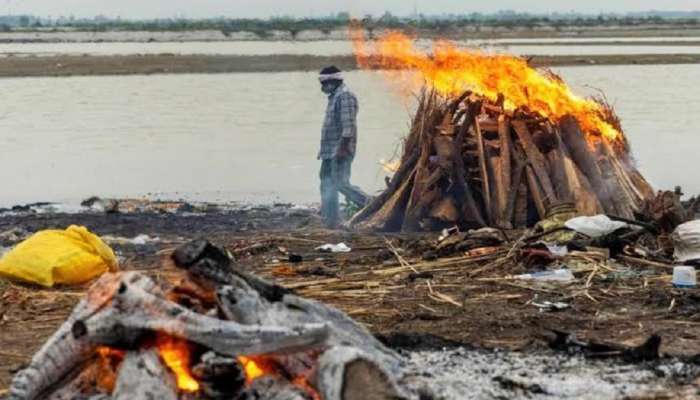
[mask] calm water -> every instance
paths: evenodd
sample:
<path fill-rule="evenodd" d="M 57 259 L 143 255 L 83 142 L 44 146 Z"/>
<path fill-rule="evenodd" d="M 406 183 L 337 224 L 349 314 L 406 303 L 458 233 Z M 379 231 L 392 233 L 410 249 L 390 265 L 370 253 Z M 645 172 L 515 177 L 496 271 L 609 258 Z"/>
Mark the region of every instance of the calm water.
<path fill-rule="evenodd" d="M 311 202 L 317 200 L 317 145 L 324 101 L 314 74 L 305 73 L 245 74 L 0 79 L 0 135 L 0 182 L 0 206 L 43 200 L 75 202 L 94 194 L 105 196 L 135 196 L 151 194 L 162 197 L 222 201 L 238 200 Z M 604 90 L 619 112 L 643 172 L 657 187 L 668 188 L 681 183 L 688 193 L 700 192 L 700 183 L 694 176 L 700 140 L 696 127 L 700 126 L 699 67 L 691 66 L 665 66 L 571 67 L 557 70 L 581 92 L 591 93 L 595 87 Z M 377 73 L 355 72 L 348 74 L 348 82 L 361 100 L 359 154 L 355 164 L 354 181 L 369 191 L 383 187 L 383 174 L 377 160 L 390 158 L 408 125 L 410 107 Z"/>
<path fill-rule="evenodd" d="M 274 42 L 240 41 L 228 42 L 158 42 L 150 43 L 128 42 L 80 43 L 0 43 L 0 56 L 14 55 L 21 56 L 80 55 L 84 54 L 95 55 L 162 54 L 212 54 L 235 55 L 305 54 L 316 55 L 345 55 L 352 54 L 352 44 L 346 41 Z M 700 53 L 700 46 L 694 45 L 655 46 L 641 45 L 627 46 L 618 44 L 610 45 L 601 40 L 600 45 L 577 46 L 573 45 L 528 45 L 526 41 L 513 45 L 499 45 L 497 41 L 486 42 L 482 41 L 457 42 L 460 46 L 472 48 L 482 48 L 490 52 L 507 52 L 520 55 L 571 55 L 628 54 L 693 54 Z M 423 48 L 430 48 L 433 42 L 422 40 L 417 43 Z"/>

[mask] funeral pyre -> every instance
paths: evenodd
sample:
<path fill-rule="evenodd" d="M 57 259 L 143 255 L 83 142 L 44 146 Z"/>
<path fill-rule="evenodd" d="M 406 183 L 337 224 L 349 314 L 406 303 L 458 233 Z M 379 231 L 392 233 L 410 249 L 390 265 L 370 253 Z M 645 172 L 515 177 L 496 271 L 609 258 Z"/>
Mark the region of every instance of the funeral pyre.
<path fill-rule="evenodd" d="M 607 214 L 631 219 L 654 194 L 652 188 L 635 167 L 628 144 L 616 114 L 604 99 L 587 99 L 575 95 L 559 76 L 550 71 L 539 71 L 529 66 L 526 60 L 508 55 L 493 55 L 458 48 L 448 42 L 436 42 L 431 56 L 415 48 L 411 39 L 399 33 L 390 33 L 370 45 L 356 34 L 355 43 L 358 62 L 363 67 L 384 70 L 385 74 L 410 89 L 421 87 L 417 109 L 396 171 L 386 190 L 352 219 L 351 224 L 362 229 L 392 231 L 432 230 L 455 225 L 465 228 L 492 226 L 511 228 L 530 226 L 564 204 L 582 215 Z"/>
<path fill-rule="evenodd" d="M 405 397 L 398 383 L 403 361 L 342 312 L 317 302 L 298 297 L 289 291 L 247 273 L 235 267 L 226 251 L 200 239 L 183 246 L 174 253 L 173 259 L 182 272 L 180 281 L 174 284 L 160 283 L 137 272 L 107 273 L 94 284 L 85 299 L 78 304 L 70 317 L 33 358 L 29 366 L 15 375 L 9 394 L 10 399 L 190 399 L 203 398 L 301 400 L 308 399 L 365 399 L 370 392 L 374 399 L 399 399 Z"/>

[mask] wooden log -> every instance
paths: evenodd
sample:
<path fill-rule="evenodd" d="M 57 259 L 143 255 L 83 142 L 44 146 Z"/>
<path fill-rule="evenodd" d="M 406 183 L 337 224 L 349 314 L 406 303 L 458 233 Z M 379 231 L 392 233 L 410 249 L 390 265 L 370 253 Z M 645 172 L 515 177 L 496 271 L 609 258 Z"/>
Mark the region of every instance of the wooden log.
<path fill-rule="evenodd" d="M 73 334 L 73 328 L 74 324 L 96 313 L 107 306 L 111 302 L 113 293 L 117 291 L 120 281 L 112 274 L 105 274 L 93 284 L 85 299 L 81 300 L 68 318 L 33 357 L 28 366 L 16 374 L 9 390 L 8 399 L 15 400 L 32 400 L 42 397 L 44 392 L 49 389 L 72 371 L 80 364 L 93 356 L 97 345 L 86 338 L 76 338 Z M 155 291 L 155 286 L 152 281 L 140 281 L 133 284 L 145 290 Z"/>
<path fill-rule="evenodd" d="M 603 172 L 599 164 L 592 147 L 586 141 L 584 134 L 581 130 L 578 123 L 574 117 L 568 116 L 563 118 L 560 124 L 560 129 L 561 137 L 573 161 L 587 178 L 596 194 L 601 205 L 607 214 L 617 214 L 617 210 L 609 187 L 603 176 Z"/>
<path fill-rule="evenodd" d="M 497 120 L 491 119 L 480 119 L 477 123 L 480 129 L 480 131 L 485 132 L 485 131 L 492 132 L 498 132 L 499 128 L 499 124 Z"/>
<path fill-rule="evenodd" d="M 328 327 L 327 337 L 324 343 L 330 346 L 335 345 L 350 344 L 380 359 L 385 360 L 386 364 L 396 368 L 401 364 L 399 356 L 384 346 L 368 332 L 366 328 L 358 324 L 346 314 L 334 308 L 315 301 L 299 297 L 290 292 L 286 292 L 280 298 L 271 298 L 265 294 L 270 291 L 269 287 L 275 285 L 252 275 L 241 273 L 238 267 L 232 265 L 230 261 L 220 260 L 218 265 L 209 264 L 209 272 L 203 269 L 200 273 L 202 277 L 211 276 L 211 284 L 216 287 L 216 296 L 222 312 L 230 320 L 245 325 L 290 327 L 323 325 Z M 175 253 L 187 253 L 194 249 L 205 247 L 217 249 L 215 245 L 203 246 L 196 243 L 182 245 Z M 228 277 L 222 278 L 220 271 L 227 271 Z M 189 258 L 202 258 L 192 254 Z M 222 259 L 219 255 L 214 259 Z M 243 352 L 250 355 L 255 353 Z"/>
<path fill-rule="evenodd" d="M 403 181 L 401 187 L 387 200 L 383 203 L 382 207 L 377 210 L 367 219 L 363 223 L 351 222 L 358 230 L 383 231 L 390 231 L 399 230 L 403 224 L 403 218 L 405 214 L 408 199 L 415 181 L 416 170 L 414 169 L 409 177 Z"/>
<path fill-rule="evenodd" d="M 630 161 L 628 157 L 623 158 L 621 154 L 613 148 L 611 143 L 604 141 L 603 145 L 612 162 L 617 175 L 623 186 L 633 201 L 633 212 L 639 212 L 645 201 L 653 198 L 653 191 L 650 185 L 642 178 L 640 174 L 633 174 L 636 170 Z"/>
<path fill-rule="evenodd" d="M 635 205 L 633 195 L 622 180 L 623 178 L 619 175 L 614 162 L 614 158 L 608 154 L 604 145 L 601 141 L 595 144 L 595 151 L 599 156 L 599 164 L 603 173 L 603 178 L 611 195 L 611 199 L 614 204 L 615 213 L 613 215 L 630 219 L 634 219 Z"/>
<path fill-rule="evenodd" d="M 339 346 L 327 350 L 318 361 L 313 381 L 314 385 L 318 390 L 321 398 L 325 400 L 393 400 L 408 399 L 409 397 L 400 390 L 394 376 L 383 368 L 381 364 L 375 361 L 370 354 L 366 354 L 353 347 Z"/>
<path fill-rule="evenodd" d="M 246 389 L 242 396 L 236 398 L 260 400 L 308 400 L 308 398 L 302 389 L 285 380 L 271 376 L 265 376 L 259 378 L 252 382 L 251 386 Z"/>
<path fill-rule="evenodd" d="M 474 121 L 477 111 L 478 106 L 471 102 L 465 113 L 463 122 L 455 139 L 451 154 L 454 190 L 453 191 L 457 204 L 461 212 L 461 219 L 460 223 L 463 225 L 471 225 L 476 224 L 477 227 L 482 227 L 487 225 L 475 201 L 471 187 L 467 180 L 467 174 L 465 168 L 462 150 L 463 150 L 468 132 Z"/>
<path fill-rule="evenodd" d="M 306 299 L 293 295 L 285 295 L 282 301 L 271 303 L 264 300 L 249 286 L 244 281 L 240 280 L 233 285 L 220 287 L 217 292 L 221 309 L 228 319 L 244 324 L 271 326 L 283 326 L 314 325 L 322 322 L 328 326 L 329 334 L 325 344 L 329 346 L 350 346 L 370 355 L 385 368 L 395 374 L 400 372 L 403 364 L 399 356 L 382 344 L 362 326 L 358 324 L 344 313 L 334 308 L 312 300 Z M 291 363 L 299 363 L 292 358 L 278 357 L 278 354 L 268 353 L 268 357 L 274 357 L 278 362 L 287 366 Z M 301 356 L 306 357 L 302 352 Z"/>
<path fill-rule="evenodd" d="M 558 147 L 548 152 L 545 156 L 548 163 L 548 168 L 554 191 L 559 201 L 568 202 L 574 202 L 572 190 L 572 184 L 570 181 L 570 177 L 566 168 L 565 155 Z"/>
<path fill-rule="evenodd" d="M 118 289 L 113 295 L 110 303 L 95 313 L 75 322 L 72 329 L 73 336 L 77 339 L 85 337 L 94 343 L 105 345 L 113 345 L 127 335 L 143 332 L 157 332 L 202 345 L 224 355 L 235 356 L 241 354 L 255 355 L 273 353 L 291 353 L 299 351 L 307 351 L 325 344 L 329 334 L 328 326 L 321 324 L 307 324 L 291 328 L 276 326 L 244 325 L 231 321 L 226 321 L 201 315 L 142 289 L 135 283 L 141 280 L 151 281 L 149 277 L 133 272 L 112 275 L 119 281 Z"/>
<path fill-rule="evenodd" d="M 449 223 L 456 223 L 459 219 L 460 215 L 455 204 L 454 200 L 451 196 L 447 195 L 438 200 L 436 204 L 432 209 L 429 214 L 430 217 Z"/>
<path fill-rule="evenodd" d="M 419 229 L 419 221 L 423 212 L 422 208 L 421 197 L 426 191 L 425 183 L 429 173 L 428 169 L 432 146 L 433 146 L 432 136 L 430 133 L 431 128 L 423 126 L 421 130 L 418 143 L 420 150 L 420 155 L 417 162 L 416 173 L 412 190 L 406 208 L 401 231 L 415 231 Z"/>
<path fill-rule="evenodd" d="M 162 362 L 156 350 L 129 351 L 119 368 L 118 377 L 112 398 L 115 400 L 150 400 L 154 399 L 171 400 L 177 400 L 178 398 L 176 382 L 173 376 L 167 368 Z"/>
<path fill-rule="evenodd" d="M 515 172 L 512 178 L 512 182 L 509 189 L 507 204 L 503 217 L 504 227 L 508 225 L 515 226 L 520 226 L 515 221 L 515 217 L 516 203 L 525 172 L 526 165 L 524 161 L 519 160 L 516 161 Z"/>
<path fill-rule="evenodd" d="M 558 200 L 554 191 L 553 186 L 547 171 L 544 157 L 534 143 L 526 124 L 520 120 L 513 120 L 512 125 L 522 145 L 530 165 L 532 171 L 535 175 L 541 189 L 541 194 L 543 198 L 538 203 L 538 211 L 541 204 L 556 202 Z M 545 214 L 540 214 L 542 218 Z"/>
<path fill-rule="evenodd" d="M 45 398 L 48 400 L 73 400 L 79 398 L 87 398 L 91 393 L 98 397 L 102 388 L 98 386 L 98 377 L 102 380 L 106 379 L 105 374 L 112 372 L 110 371 L 105 371 L 103 366 L 95 356 L 75 368 L 75 372 L 55 384 L 56 390 L 49 394 L 47 393 Z M 111 397 L 105 393 L 100 394 L 107 396 L 107 400 L 111 400 Z M 116 373 L 114 373 L 114 379 L 116 382 Z M 109 393 L 114 389 L 110 388 Z"/>
<path fill-rule="evenodd" d="M 556 140 L 556 153 L 561 156 L 561 167 L 569 194 L 570 198 L 576 205 L 577 211 L 585 215 L 593 215 L 598 214 L 604 211 L 596 193 L 588 180 L 572 159 L 561 137 L 559 129 L 554 128 L 553 134 Z M 561 198 L 566 199 L 566 196 L 562 195 Z"/>
<path fill-rule="evenodd" d="M 452 137 L 445 136 L 441 135 L 436 135 L 433 139 L 433 145 L 437 158 L 436 164 L 444 171 L 451 171 L 453 167 L 453 157 L 454 149 L 456 145 Z"/>
<path fill-rule="evenodd" d="M 545 202 L 545 195 L 540 187 L 535 173 L 533 169 L 532 165 L 526 165 L 526 176 L 528 184 L 528 190 L 535 205 L 540 219 L 545 218 L 547 206 Z"/>
<path fill-rule="evenodd" d="M 528 223 L 528 199 L 529 197 L 526 170 L 527 165 L 523 165 L 523 177 L 522 181 L 520 185 L 517 189 L 517 195 L 515 209 L 514 221 L 515 227 L 520 228 L 527 227 Z"/>
<path fill-rule="evenodd" d="M 240 362 L 235 358 L 223 356 L 212 351 L 204 353 L 200 358 L 200 362 L 192 368 L 192 374 L 196 378 L 200 385 L 200 393 L 208 398 L 215 399 L 237 398 L 240 393 L 244 390 L 246 383 L 246 375 Z"/>
<path fill-rule="evenodd" d="M 498 225 L 504 228 L 512 228 L 512 212 L 509 211 L 509 193 L 511 190 L 512 171 L 511 152 L 511 132 L 509 119 L 504 115 L 500 115 L 498 119 L 498 128 L 500 147 L 499 173 L 495 175 L 497 183 L 496 187 L 497 199 L 497 207 L 499 211 L 497 215 L 497 221 Z"/>
<path fill-rule="evenodd" d="M 502 190 L 499 186 L 501 172 L 500 157 L 495 153 L 494 148 L 490 145 L 485 147 L 487 158 L 487 166 L 489 182 L 489 185 L 491 189 L 491 199 L 490 203 L 492 208 L 490 211 L 494 225 L 498 225 L 499 216 L 502 212 L 502 210 L 499 206 L 500 201 L 499 194 Z"/>
<path fill-rule="evenodd" d="M 489 175 L 487 167 L 487 155 L 485 151 L 483 135 L 477 123 L 473 124 L 477 144 L 478 158 L 480 172 L 480 176 L 482 184 L 482 196 L 485 213 L 485 218 L 488 223 L 492 224 L 494 220 L 491 211 L 492 213 L 491 191 Z"/>
<path fill-rule="evenodd" d="M 382 208 L 387 201 L 393 197 L 396 191 L 402 188 L 408 176 L 415 177 L 416 163 L 419 157 L 420 153 L 417 148 L 411 151 L 409 156 L 405 157 L 400 166 L 398 171 L 394 174 L 387 189 L 374 199 L 365 207 L 353 216 L 348 222 L 349 226 L 354 226 L 364 221 Z"/>

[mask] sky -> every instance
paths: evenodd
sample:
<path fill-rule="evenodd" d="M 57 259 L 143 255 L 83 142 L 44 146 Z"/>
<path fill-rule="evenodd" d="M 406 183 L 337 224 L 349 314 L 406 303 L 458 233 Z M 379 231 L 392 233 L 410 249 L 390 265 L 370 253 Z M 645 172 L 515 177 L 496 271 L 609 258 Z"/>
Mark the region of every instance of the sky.
<path fill-rule="evenodd" d="M 575 11 L 585 13 L 641 11 L 655 10 L 692 11 L 700 11 L 700 0 L 497 0 L 431 0 L 427 1 L 409 0 L 0 0 L 0 15 L 13 14 L 29 14 L 54 17 L 73 15 L 77 17 L 88 17 L 99 15 L 128 18 L 186 17 L 197 18 L 218 16 L 235 17 L 265 17 L 286 15 L 297 16 L 324 16 L 341 11 L 348 11 L 354 16 L 362 16 L 368 14 L 378 15 L 387 10 L 397 15 L 407 15 L 416 11 L 426 14 L 488 12 L 509 9 L 538 13 Z"/>

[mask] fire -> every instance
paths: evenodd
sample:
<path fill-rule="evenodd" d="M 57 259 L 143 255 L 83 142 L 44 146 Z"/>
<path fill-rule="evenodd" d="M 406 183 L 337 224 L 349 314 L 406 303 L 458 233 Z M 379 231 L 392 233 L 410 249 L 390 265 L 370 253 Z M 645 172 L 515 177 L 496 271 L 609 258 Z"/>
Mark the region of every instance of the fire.
<path fill-rule="evenodd" d="M 599 102 L 578 96 L 557 76 L 547 71 L 541 72 L 530 66 L 524 59 L 510 55 L 488 54 L 481 51 L 461 49 L 446 40 L 435 41 L 432 56 L 415 48 L 412 38 L 398 32 L 390 32 L 382 36 L 370 48 L 359 30 L 353 29 L 352 34 L 356 57 L 361 67 L 389 70 L 393 76 L 406 76 L 395 71 L 411 70 L 412 85 L 421 86 L 426 84 L 444 96 L 456 96 L 468 90 L 496 101 L 500 94 L 504 96 L 504 107 L 510 111 L 525 107 L 557 122 L 569 114 L 578 120 L 582 130 L 590 136 L 604 137 L 611 141 L 622 140 L 622 132 L 606 119 L 607 111 Z"/>
<path fill-rule="evenodd" d="M 192 375 L 189 367 L 190 361 L 190 349 L 187 342 L 170 337 L 163 336 L 158 338 L 157 347 L 161 357 L 170 370 L 174 373 L 177 379 L 177 385 L 180 390 L 187 392 L 197 392 L 200 387 L 199 383 Z"/>
<path fill-rule="evenodd" d="M 244 369 L 246 377 L 246 382 L 249 386 L 254 381 L 262 376 L 271 375 L 279 376 L 279 373 L 274 361 L 261 357 L 253 357 L 239 356 L 238 359 Z M 321 400 L 320 396 L 310 383 L 307 376 L 301 375 L 292 378 L 292 384 L 304 391 L 312 400 Z"/>
<path fill-rule="evenodd" d="M 261 367 L 257 362 L 250 358 L 242 356 L 239 356 L 238 359 L 241 364 L 244 368 L 246 377 L 246 382 L 249 384 L 253 382 L 256 379 L 266 374 Z"/>

